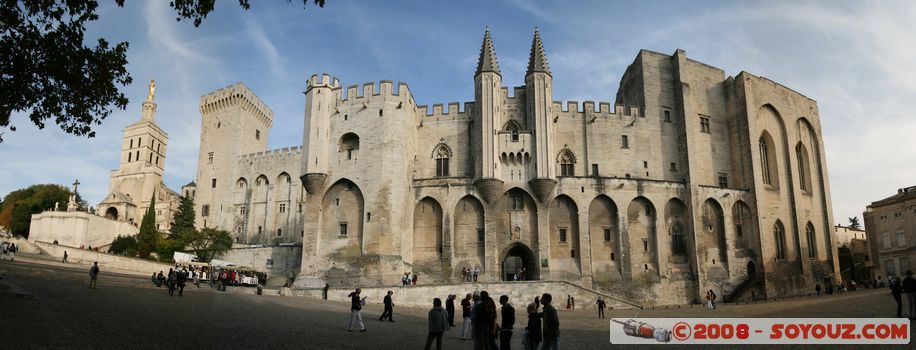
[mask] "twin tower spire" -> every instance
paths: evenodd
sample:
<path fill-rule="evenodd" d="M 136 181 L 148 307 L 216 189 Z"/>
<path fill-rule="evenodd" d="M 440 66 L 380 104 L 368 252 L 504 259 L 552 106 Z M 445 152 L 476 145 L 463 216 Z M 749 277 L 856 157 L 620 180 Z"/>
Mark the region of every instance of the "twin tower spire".
<path fill-rule="evenodd" d="M 488 27 L 485 32 L 475 75 L 485 72 L 492 72 L 501 75 L 494 47 Z M 548 62 L 538 29 L 535 27 L 534 37 L 532 42 L 529 61 L 527 69 L 526 76 L 536 72 L 544 73 L 551 75 Z"/>

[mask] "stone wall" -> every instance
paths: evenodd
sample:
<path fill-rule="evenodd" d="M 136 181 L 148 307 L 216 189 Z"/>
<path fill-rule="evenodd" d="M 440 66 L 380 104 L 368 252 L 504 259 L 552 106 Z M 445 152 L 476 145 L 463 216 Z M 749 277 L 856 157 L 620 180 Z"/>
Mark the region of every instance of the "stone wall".
<path fill-rule="evenodd" d="M 77 263 L 90 264 L 98 261 L 101 271 L 114 271 L 132 273 L 147 276 L 155 272 L 163 271 L 166 272 L 174 266 L 149 260 L 127 257 L 80 249 L 76 247 L 46 242 L 42 241 L 34 242 L 44 253 L 57 258 L 62 258 L 65 251 L 68 253 L 68 261 L 72 263 Z"/>
<path fill-rule="evenodd" d="M 139 228 L 126 222 L 113 220 L 81 211 L 67 212 L 46 211 L 32 216 L 29 235 L 29 240 L 33 242 L 37 241 L 50 242 L 58 241 L 59 244 L 77 247 L 81 246 L 106 247 L 119 235 L 126 236 L 133 236 L 139 233 Z"/>

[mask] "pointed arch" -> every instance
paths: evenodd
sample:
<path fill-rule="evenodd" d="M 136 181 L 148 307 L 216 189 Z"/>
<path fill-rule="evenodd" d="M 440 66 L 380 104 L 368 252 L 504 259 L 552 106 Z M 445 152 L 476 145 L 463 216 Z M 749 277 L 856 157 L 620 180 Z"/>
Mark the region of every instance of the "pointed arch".
<path fill-rule="evenodd" d="M 619 279 L 622 273 L 621 269 L 623 265 L 620 263 L 621 255 L 621 244 L 618 207 L 610 197 L 602 194 L 594 198 L 589 205 L 588 212 L 589 233 L 591 248 L 593 278 L 598 282 L 606 282 L 613 279 Z"/>
<path fill-rule="evenodd" d="M 440 142 L 433 150 L 431 157 L 435 159 L 436 167 L 436 177 L 445 177 L 450 176 L 450 159 L 453 154 L 451 148 L 444 142 Z"/>
<path fill-rule="evenodd" d="M 532 195 L 523 189 L 518 187 L 513 187 L 505 192 L 498 204 L 497 211 L 494 216 L 498 217 L 498 226 L 496 232 L 487 232 L 486 239 L 492 240 L 499 246 L 502 242 L 513 241 L 520 241 L 524 242 L 535 248 L 538 244 L 540 235 L 538 231 L 538 210 L 537 203 Z"/>
<path fill-rule="evenodd" d="M 665 206 L 665 223 L 670 242 L 670 261 L 673 263 L 684 263 L 690 260 L 686 259 L 690 254 L 692 244 L 689 242 L 692 238 L 688 231 L 689 227 L 687 223 L 687 209 L 685 204 L 678 198 L 671 198 Z"/>
<path fill-rule="evenodd" d="M 580 257 L 581 255 L 579 239 L 578 214 L 578 207 L 572 198 L 566 195 L 561 194 L 553 199 L 550 203 L 548 208 L 550 237 L 550 245 L 557 249 L 551 249 L 550 257 L 558 262 L 554 268 L 576 274 L 580 274 Z"/>
<path fill-rule="evenodd" d="M 413 263 L 416 264 L 425 262 L 429 263 L 433 262 L 437 263 L 441 260 L 443 251 L 442 226 L 442 210 L 439 202 L 431 197 L 425 197 L 417 203 L 414 211 L 413 230 Z"/>
<path fill-rule="evenodd" d="M 735 237 L 735 248 L 742 249 L 750 248 L 750 242 L 757 236 L 756 231 L 756 225 L 754 225 L 749 206 L 745 202 L 738 200 L 732 205 L 732 222 L 734 227 Z"/>
<path fill-rule="evenodd" d="M 522 127 L 521 126 L 517 121 L 513 119 L 509 119 L 506 123 L 504 123 L 502 130 L 504 132 L 514 132 L 512 131 L 518 132 L 522 131 Z"/>
<path fill-rule="evenodd" d="M 762 181 L 765 185 L 769 185 L 775 188 L 779 189 L 779 180 L 776 148 L 772 137 L 768 131 L 764 130 L 761 134 L 758 143 L 760 158 L 760 165 Z"/>
<path fill-rule="evenodd" d="M 455 265 L 455 273 L 457 278 L 461 267 L 466 267 L 483 266 L 484 262 L 484 252 L 486 236 L 485 213 L 484 207 L 481 201 L 472 195 L 467 195 L 459 200 L 454 210 L 453 220 L 454 224 L 453 237 L 454 241 Z"/>
<path fill-rule="evenodd" d="M 360 145 L 360 139 L 358 135 L 351 132 L 349 132 L 342 135 L 339 141 L 339 147 L 338 154 L 345 154 L 345 158 L 343 158 L 348 160 L 356 158 L 356 153 L 359 149 Z"/>
<path fill-rule="evenodd" d="M 809 221 L 806 226 L 806 238 L 808 246 L 808 257 L 813 259 L 817 259 L 817 246 L 815 229 L 813 224 Z"/>
<path fill-rule="evenodd" d="M 658 265 L 658 252 L 657 245 L 656 224 L 657 216 L 655 207 L 649 199 L 642 196 L 633 199 L 627 207 L 627 224 L 626 224 L 630 250 L 630 254 L 632 273 L 635 276 L 647 272 L 657 275 L 659 274 Z"/>
<path fill-rule="evenodd" d="M 708 198 L 704 203 L 702 209 L 702 219 L 704 231 L 702 235 L 698 235 L 697 239 L 701 244 L 701 251 L 706 253 L 707 259 L 715 264 L 721 262 L 722 266 L 727 267 L 727 260 L 728 258 L 725 229 L 724 212 L 720 204 L 714 198 Z"/>
<path fill-rule="evenodd" d="M 807 148 L 800 140 L 796 145 L 795 150 L 797 165 L 797 169 L 800 189 L 806 194 L 811 194 L 811 181 L 810 160 Z"/>
<path fill-rule="evenodd" d="M 339 252 L 353 256 L 360 256 L 363 252 L 363 246 L 364 197 L 358 185 L 347 178 L 341 178 L 334 182 L 325 193 L 321 203 L 321 228 L 319 246 L 319 251 L 325 254 Z"/>

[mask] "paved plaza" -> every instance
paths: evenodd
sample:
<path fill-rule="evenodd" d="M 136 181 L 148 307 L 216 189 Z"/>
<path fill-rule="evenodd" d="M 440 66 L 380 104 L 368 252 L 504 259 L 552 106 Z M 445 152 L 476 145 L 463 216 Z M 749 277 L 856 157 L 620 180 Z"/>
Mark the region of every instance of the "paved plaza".
<path fill-rule="evenodd" d="M 3 325 L 0 329 L 1 349 L 42 349 L 46 348 L 89 349 L 101 348 L 134 349 L 172 348 L 179 349 L 245 348 L 288 349 L 422 349 L 426 335 L 426 308 L 395 308 L 395 324 L 376 320 L 382 311 L 381 300 L 369 300 L 363 313 L 368 331 L 364 333 L 345 331 L 350 304 L 344 300 L 326 301 L 295 297 L 245 295 L 215 292 L 206 287 L 188 287 L 184 297 L 169 297 L 164 288 L 150 288 L 144 278 L 138 276 L 101 274 L 99 289 L 87 289 L 88 277 L 81 283 L 80 276 L 88 276 L 80 266 L 74 268 L 19 262 L 0 261 L 0 274 L 4 275 L 3 283 L 12 284 L 32 294 L 34 298 L 20 298 L 7 293 L 0 296 Z M 652 310 L 609 310 L 608 317 L 638 317 L 888 317 L 894 314 L 894 303 L 886 289 L 851 292 L 843 295 L 799 298 L 747 305 L 723 305 L 713 312 L 700 307 Z M 560 311 L 561 343 L 563 349 L 596 349 L 619 348 L 608 343 L 608 321 L 595 318 L 595 310 Z M 473 349 L 472 342 L 459 340 L 459 329 L 453 329 L 445 335 L 444 349 Z M 531 301 L 514 301 L 520 322 L 525 319 L 522 305 Z M 521 349 L 521 327 L 514 336 L 513 348 Z M 659 346 L 669 350 L 673 346 Z"/>

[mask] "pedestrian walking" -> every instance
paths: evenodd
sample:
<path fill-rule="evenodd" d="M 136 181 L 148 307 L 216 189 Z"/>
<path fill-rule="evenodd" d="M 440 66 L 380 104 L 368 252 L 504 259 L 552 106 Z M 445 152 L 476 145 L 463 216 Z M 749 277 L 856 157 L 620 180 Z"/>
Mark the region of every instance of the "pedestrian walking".
<path fill-rule="evenodd" d="M 513 330 L 515 322 L 515 309 L 509 302 L 509 297 L 506 295 L 501 295 L 499 301 L 502 306 L 501 309 L 501 320 L 499 332 L 499 349 L 504 350 L 511 350 L 511 339 L 513 334 Z"/>
<path fill-rule="evenodd" d="M 468 274 L 467 268 L 462 268 L 461 275 L 462 276 L 462 280 L 467 281 L 467 272 Z"/>
<path fill-rule="evenodd" d="M 446 312 L 442 307 L 442 301 L 438 298 L 434 298 L 433 303 L 433 308 L 428 313 L 428 336 L 425 345 L 425 349 L 430 350 L 432 342 L 435 338 L 436 344 L 436 350 L 442 350 L 442 339 L 444 332 L 450 330 L 450 325 L 448 324 Z"/>
<path fill-rule="evenodd" d="M 168 291 L 169 296 L 173 296 L 175 290 L 177 286 L 177 274 L 171 267 L 167 277 Z"/>
<path fill-rule="evenodd" d="M 447 296 L 446 302 L 446 306 L 445 308 L 447 313 L 449 326 L 454 328 L 456 327 L 454 323 L 455 315 L 455 306 L 454 301 L 457 295 L 451 294 Z"/>
<path fill-rule="evenodd" d="M 605 312 L 606 304 L 604 300 L 600 297 L 598 297 L 598 299 L 596 303 L 597 304 L 598 312 L 598 317 L 601 318 L 605 318 Z"/>
<path fill-rule="evenodd" d="M 347 296 L 351 298 L 351 313 L 348 325 L 348 330 L 352 333 L 354 322 L 360 327 L 360 332 L 365 332 L 366 330 L 365 326 L 362 319 L 361 313 L 361 309 L 364 304 L 365 300 L 360 298 L 361 288 L 356 288 L 354 292 L 352 292 Z"/>
<path fill-rule="evenodd" d="M 183 270 L 179 272 L 178 271 L 176 279 L 177 278 L 178 295 L 183 298 L 183 289 L 185 288 L 187 277 L 187 272 Z"/>
<path fill-rule="evenodd" d="M 908 318 L 911 320 L 916 320 L 916 279 L 913 278 L 913 272 L 910 270 L 906 270 L 906 275 L 901 284 L 902 292 L 906 294 L 908 303 Z"/>
<path fill-rule="evenodd" d="M 551 305 L 552 299 L 552 295 L 548 293 L 544 293 L 541 299 L 541 302 L 544 306 L 543 316 L 544 320 L 543 333 L 543 343 L 542 350 L 548 350 L 550 349 L 559 350 L 559 320 L 557 310 Z"/>
<path fill-rule="evenodd" d="M 528 320 L 526 329 L 525 346 L 525 350 L 537 350 L 542 340 L 542 314 L 538 312 L 538 304 L 532 303 L 527 306 Z"/>
<path fill-rule="evenodd" d="M 417 283 L 417 279 L 418 277 L 416 273 L 413 273 L 412 279 L 412 283 L 415 287 Z"/>
<path fill-rule="evenodd" d="M 328 298 L 329 284 L 325 283 L 327 284 L 323 287 L 322 292 L 323 300 L 327 300 Z"/>
<path fill-rule="evenodd" d="M 571 295 L 568 294 L 567 296 L 566 307 L 567 310 L 570 310 L 572 306 L 572 299 Z"/>
<path fill-rule="evenodd" d="M 96 289 L 97 289 L 97 278 L 100 271 L 99 267 L 97 262 L 94 262 L 93 266 L 90 269 L 89 276 L 90 274 L 90 283 L 89 288 Z"/>
<path fill-rule="evenodd" d="M 68 255 L 67 251 L 64 251 L 64 254 L 61 262 L 64 263 L 68 263 Z"/>
<path fill-rule="evenodd" d="M 476 282 L 478 281 L 478 277 L 480 273 L 480 271 L 479 267 L 474 267 L 473 277 L 473 281 Z"/>
<path fill-rule="evenodd" d="M 817 297 L 821 296 L 820 295 L 821 289 L 821 285 L 818 283 L 815 288 Z"/>
<path fill-rule="evenodd" d="M 383 321 L 387 319 L 390 322 L 394 322 L 392 317 L 393 315 L 393 307 L 394 305 L 392 300 L 392 296 L 393 292 L 389 290 L 383 300 L 384 310 L 382 314 L 379 318 L 379 321 Z"/>
<path fill-rule="evenodd" d="M 466 340 L 470 333 L 472 329 L 471 324 L 472 322 L 470 314 L 471 314 L 471 300 L 472 296 L 469 292 L 461 302 L 463 325 L 460 337 L 461 340 Z"/>

